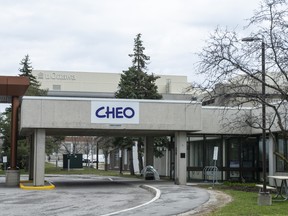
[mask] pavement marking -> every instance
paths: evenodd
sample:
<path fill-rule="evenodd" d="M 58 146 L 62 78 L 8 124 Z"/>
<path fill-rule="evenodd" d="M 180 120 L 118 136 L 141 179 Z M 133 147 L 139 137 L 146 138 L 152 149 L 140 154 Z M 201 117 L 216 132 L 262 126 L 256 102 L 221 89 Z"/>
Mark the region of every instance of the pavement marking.
<path fill-rule="evenodd" d="M 112 178 L 108 178 L 108 180 L 113 181 L 114 181 Z"/>
<path fill-rule="evenodd" d="M 155 201 L 160 198 L 161 194 L 161 191 L 158 189 L 152 186 L 146 185 L 141 185 L 140 187 L 145 189 L 151 192 L 155 195 L 153 199 L 143 204 L 130 208 L 122 210 L 115 212 L 109 213 L 101 216 L 109 216 L 114 215 L 125 212 L 137 209 L 138 208 L 145 206 Z"/>

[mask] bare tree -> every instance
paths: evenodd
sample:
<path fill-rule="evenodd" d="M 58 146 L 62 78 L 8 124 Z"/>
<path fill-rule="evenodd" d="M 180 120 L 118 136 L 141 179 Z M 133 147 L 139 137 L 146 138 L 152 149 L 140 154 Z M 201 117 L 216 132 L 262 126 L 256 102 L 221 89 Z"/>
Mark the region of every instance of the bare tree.
<path fill-rule="evenodd" d="M 98 137 L 97 140 L 97 144 L 99 148 L 103 150 L 103 152 L 105 159 L 105 165 L 104 170 L 107 171 L 108 169 L 108 157 L 111 151 L 115 149 L 115 147 L 113 143 L 114 139 L 113 137 Z"/>
<path fill-rule="evenodd" d="M 65 150 L 68 154 L 76 154 L 80 152 L 82 146 L 83 140 L 81 137 L 77 136 L 73 136 L 69 137 L 69 138 L 71 142 L 70 144 L 70 142 L 64 143 L 66 142 L 62 143 L 62 144 Z"/>
<path fill-rule="evenodd" d="M 199 98 L 205 106 L 211 104 L 216 105 L 242 108 L 244 106 L 260 107 L 263 103 L 267 107 L 266 122 L 266 128 L 263 128 L 261 122 L 262 119 L 261 112 L 253 112 L 253 115 L 246 113 L 237 117 L 238 121 L 233 121 L 239 126 L 244 127 L 248 125 L 254 128 L 264 129 L 273 136 L 272 131 L 279 131 L 286 141 L 287 139 L 287 122 L 288 76 L 288 24 L 286 21 L 288 17 L 288 6 L 286 0 L 262 0 L 258 9 L 254 11 L 254 15 L 248 20 L 248 25 L 244 28 L 243 32 L 234 30 L 217 28 L 214 33 L 210 35 L 203 50 L 198 55 L 200 59 L 197 65 L 197 71 L 207 79 L 201 84 L 193 84 L 193 88 L 203 91 L 202 97 Z M 263 64 L 265 73 L 265 79 L 262 80 Z M 252 32 L 248 35 L 243 34 L 252 28 Z M 262 85 L 265 86 L 265 93 L 263 97 Z"/>

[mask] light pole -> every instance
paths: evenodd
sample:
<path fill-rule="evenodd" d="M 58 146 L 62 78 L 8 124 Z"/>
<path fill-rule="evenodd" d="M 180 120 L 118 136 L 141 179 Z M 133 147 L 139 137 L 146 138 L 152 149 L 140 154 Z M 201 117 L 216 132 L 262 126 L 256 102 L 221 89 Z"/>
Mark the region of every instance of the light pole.
<path fill-rule="evenodd" d="M 248 42 L 257 41 L 261 41 L 261 45 L 262 65 L 262 93 L 261 97 L 262 103 L 262 139 L 263 151 L 262 155 L 263 165 L 263 193 L 265 194 L 267 193 L 266 180 L 266 103 L 265 81 L 265 74 L 266 76 L 265 67 L 265 45 L 264 38 L 254 37 L 247 37 L 242 39 L 242 41 Z"/>

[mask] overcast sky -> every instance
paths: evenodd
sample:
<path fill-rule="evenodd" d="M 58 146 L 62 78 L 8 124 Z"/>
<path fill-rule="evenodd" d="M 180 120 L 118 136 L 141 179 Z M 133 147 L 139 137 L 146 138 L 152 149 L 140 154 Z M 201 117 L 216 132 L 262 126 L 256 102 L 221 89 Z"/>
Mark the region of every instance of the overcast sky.
<path fill-rule="evenodd" d="M 194 70 L 194 66 L 197 60 L 195 53 L 200 51 L 209 35 L 217 26 L 226 27 L 232 29 L 236 28 L 242 31 L 242 27 L 247 23 L 246 19 L 251 17 L 254 9 L 258 8 L 259 0 L 40 0 L 0 0 L 0 56 L 0 75 L 17 75 L 21 59 L 28 53 L 34 69 L 95 72 L 121 72 L 131 66 L 131 58 L 127 55 L 133 52 L 134 39 L 137 33 L 141 33 L 146 55 L 150 56 L 151 60 L 148 68 L 150 73 L 161 74 L 186 75 L 191 83 L 198 79 Z"/>

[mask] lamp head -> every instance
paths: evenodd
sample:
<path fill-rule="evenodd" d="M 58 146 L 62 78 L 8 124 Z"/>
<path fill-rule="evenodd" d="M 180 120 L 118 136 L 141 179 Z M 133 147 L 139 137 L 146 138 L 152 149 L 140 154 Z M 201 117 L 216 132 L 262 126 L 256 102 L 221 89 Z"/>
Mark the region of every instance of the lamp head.
<path fill-rule="evenodd" d="M 262 40 L 262 38 L 256 37 L 244 37 L 246 38 L 242 38 L 241 41 L 248 42 L 256 41 L 261 40 Z"/>

